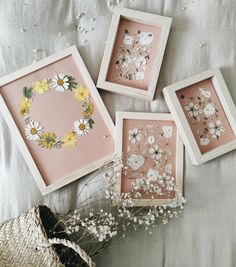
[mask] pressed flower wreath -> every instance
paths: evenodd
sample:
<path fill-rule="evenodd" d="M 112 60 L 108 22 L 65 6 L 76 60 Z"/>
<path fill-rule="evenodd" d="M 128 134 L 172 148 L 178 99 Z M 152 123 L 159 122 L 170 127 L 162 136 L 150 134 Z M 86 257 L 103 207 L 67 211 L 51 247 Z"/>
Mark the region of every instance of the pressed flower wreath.
<path fill-rule="evenodd" d="M 37 143 L 40 147 L 48 149 L 56 148 L 69 147 L 75 147 L 78 142 L 78 139 L 88 134 L 93 127 L 94 121 L 92 117 L 94 110 L 94 106 L 91 101 L 89 89 L 86 88 L 78 84 L 73 77 L 65 74 L 59 73 L 61 74 L 56 74 L 51 78 L 38 81 L 34 82 L 31 87 L 23 87 L 23 98 L 20 104 L 20 112 L 24 119 L 25 125 L 26 123 L 25 132 L 26 138 Z M 43 94 L 48 92 L 52 89 L 62 93 L 68 90 L 73 91 L 75 99 L 82 102 L 82 118 L 74 122 L 74 127 L 72 131 L 67 133 L 62 137 L 58 136 L 52 132 L 48 132 L 44 131 L 44 127 L 38 122 L 36 122 L 29 116 L 31 105 L 32 107 L 33 99 L 37 94 Z"/>

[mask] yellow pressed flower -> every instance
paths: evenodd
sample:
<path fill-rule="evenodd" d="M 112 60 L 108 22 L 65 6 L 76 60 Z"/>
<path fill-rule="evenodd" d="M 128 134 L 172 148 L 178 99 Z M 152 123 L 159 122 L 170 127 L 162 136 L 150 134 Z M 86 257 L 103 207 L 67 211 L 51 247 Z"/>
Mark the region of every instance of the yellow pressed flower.
<path fill-rule="evenodd" d="M 49 84 L 47 80 L 45 79 L 43 80 L 34 82 L 33 85 L 33 90 L 38 93 L 41 94 L 42 94 L 46 92 L 50 89 L 49 86 Z"/>
<path fill-rule="evenodd" d="M 70 132 L 66 134 L 65 134 L 63 138 L 60 140 L 63 142 L 63 146 L 66 147 L 74 147 L 76 144 L 78 139 L 77 138 L 75 133 L 74 132 Z"/>
<path fill-rule="evenodd" d="M 32 104 L 29 100 L 28 98 L 23 98 L 20 103 L 20 111 L 21 115 L 23 115 L 29 113 L 29 110 Z"/>
<path fill-rule="evenodd" d="M 83 109 L 83 114 L 85 117 L 89 117 L 93 114 L 94 110 L 94 105 L 92 103 L 88 102 L 87 102 L 82 105 Z"/>
<path fill-rule="evenodd" d="M 83 101 L 88 98 L 89 98 L 90 92 L 89 94 L 89 89 L 86 88 L 81 86 L 78 86 L 75 90 L 75 94 L 74 96 L 77 100 L 82 101 Z"/>
<path fill-rule="evenodd" d="M 53 133 L 43 133 L 40 138 L 39 143 L 39 144 L 41 147 L 50 149 L 53 148 L 56 142 L 56 135 Z"/>

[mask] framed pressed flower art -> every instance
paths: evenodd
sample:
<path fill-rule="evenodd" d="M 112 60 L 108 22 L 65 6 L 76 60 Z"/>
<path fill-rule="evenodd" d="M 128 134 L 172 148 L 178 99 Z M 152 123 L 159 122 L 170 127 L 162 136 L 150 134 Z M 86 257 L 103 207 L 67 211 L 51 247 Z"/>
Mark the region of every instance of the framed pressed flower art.
<path fill-rule="evenodd" d="M 15 137 L 21 151 L 42 193 L 46 194 L 55 190 L 95 170 L 100 167 L 106 162 L 111 160 L 114 154 L 114 125 L 78 52 L 75 47 L 71 47 L 61 52 L 44 59 L 32 65 L 0 79 L 0 109 L 4 117 Z"/>
<path fill-rule="evenodd" d="M 166 87 L 163 91 L 164 93 L 165 99 L 175 121 L 187 151 L 193 164 L 198 165 L 230 151 L 236 149 L 236 109 L 219 68 L 215 68 Z"/>
<path fill-rule="evenodd" d="M 154 96 L 157 82 L 170 29 L 172 19 L 167 17 L 146 13 L 130 9 L 122 8 L 116 8 L 113 14 L 112 21 L 103 57 L 97 84 L 97 87 L 106 90 L 124 95 L 131 96 L 152 100 Z"/>
<path fill-rule="evenodd" d="M 122 159 L 122 166 L 119 174 L 116 192 L 124 197 L 128 194 L 134 199 L 135 206 L 156 205 L 162 205 L 175 202 L 178 204 L 183 193 L 183 145 L 173 120 L 170 114 L 152 113 L 117 112 L 116 117 L 116 155 Z"/>

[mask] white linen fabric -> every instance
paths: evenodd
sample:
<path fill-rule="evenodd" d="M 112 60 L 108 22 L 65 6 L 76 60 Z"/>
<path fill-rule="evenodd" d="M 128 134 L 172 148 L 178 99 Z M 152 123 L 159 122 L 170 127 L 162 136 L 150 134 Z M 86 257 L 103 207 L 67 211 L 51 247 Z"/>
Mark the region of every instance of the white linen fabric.
<path fill-rule="evenodd" d="M 97 259 L 98 266 L 107 267 L 139 267 L 143 266 L 188 267 L 227 267 L 236 266 L 236 206 L 236 151 L 229 153 L 198 167 L 193 166 L 186 154 L 184 171 L 185 177 L 185 194 L 187 202 L 184 212 L 178 219 L 174 219 L 168 224 L 164 226 L 157 226 L 151 236 L 147 233 L 138 233 L 132 238 L 118 242 Z M 105 0 L 58 1 L 34 0 L 2 0 L 0 8 L 0 76 L 7 74 L 63 49 L 69 44 L 76 45 L 95 83 L 97 78 L 111 19 L 112 7 L 107 8 Z M 236 34 L 236 6 L 234 0 L 150 0 L 146 1 L 138 0 L 130 0 L 123 2 L 126 7 L 171 17 L 173 18 L 172 26 L 155 96 L 158 104 L 156 111 L 161 112 L 168 111 L 162 96 L 161 89 L 167 85 L 213 67 L 220 67 L 233 98 L 236 102 Z M 42 197 L 22 156 L 17 147 L 14 137 L 14 132 L 10 132 L 4 120 L 0 114 L 0 221 L 16 216 L 36 204 L 44 204 L 61 212 L 66 211 L 73 203 L 79 188 L 84 179 L 75 182 L 45 197 Z M 102 97 L 113 119 L 117 110 L 134 111 L 150 111 L 150 102 L 100 91 Z M 76 17 L 80 12 L 85 12 L 84 23 L 88 25 L 92 25 L 89 18 L 96 18 L 93 31 L 83 34 L 75 30 L 78 22 Z M 39 49 L 35 54 L 34 49 Z"/>

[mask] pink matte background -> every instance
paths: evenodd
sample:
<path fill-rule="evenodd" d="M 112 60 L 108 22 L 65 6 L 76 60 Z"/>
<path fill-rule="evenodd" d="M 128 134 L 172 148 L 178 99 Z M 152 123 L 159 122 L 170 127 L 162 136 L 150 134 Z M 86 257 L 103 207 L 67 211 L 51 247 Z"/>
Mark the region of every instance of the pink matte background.
<path fill-rule="evenodd" d="M 172 165 L 172 172 L 171 176 L 176 179 L 176 145 L 177 145 L 176 141 L 177 135 L 175 122 L 171 121 L 150 120 L 134 119 L 123 119 L 123 139 L 122 150 L 125 155 L 135 153 L 137 152 L 137 146 L 139 142 L 132 144 L 128 139 L 128 131 L 134 128 L 144 128 L 148 125 L 153 125 L 154 127 L 159 126 L 160 129 L 163 126 L 172 126 L 173 128 L 172 137 L 168 138 L 169 146 L 172 150 L 172 155 L 169 160 L 166 164 L 171 163 Z M 121 183 L 121 192 L 129 192 L 131 189 L 131 183 L 128 175 L 122 174 Z M 156 144 L 162 148 L 164 144 L 163 140 L 158 139 L 157 134 L 153 134 L 156 140 L 154 144 L 150 145 L 148 143 L 148 148 L 152 147 Z M 143 166 L 142 169 L 146 175 L 150 166 L 147 167 Z M 168 196 L 168 198 L 175 198 L 175 192 L 171 192 Z M 166 196 L 156 196 L 155 199 L 166 199 Z M 142 199 L 147 199 L 151 196 L 145 195 Z M 131 147 L 130 151 L 126 150 L 128 145 Z M 151 156 L 149 161 L 147 158 L 146 162 L 152 162 Z M 160 170 L 160 174 L 164 171 Z M 156 167 L 155 170 L 159 170 Z"/>
<path fill-rule="evenodd" d="M 201 153 L 205 153 L 211 150 L 229 142 L 235 139 L 235 136 L 230 125 L 216 92 L 213 84 L 210 78 L 200 82 L 187 87 L 177 91 L 176 94 L 179 100 L 185 114 L 186 115 L 184 108 L 187 104 L 180 98 L 181 94 L 183 94 L 189 97 L 197 97 L 199 92 L 198 88 L 200 87 L 204 87 L 204 86 L 211 92 L 211 96 L 210 98 L 216 105 L 216 107 L 219 112 L 219 117 L 221 118 L 222 124 L 222 125 L 225 129 L 226 136 L 222 135 L 221 135 L 219 139 L 210 140 L 212 141 L 208 145 L 204 146 L 200 145 L 199 142 L 199 137 L 198 139 L 195 133 L 196 128 L 195 127 L 191 122 L 191 117 L 190 119 L 187 115 L 186 118 L 192 131 Z M 203 124 L 199 124 L 199 128 L 204 126 Z"/>
<path fill-rule="evenodd" d="M 92 97 L 92 101 L 95 106 L 93 118 L 95 122 L 93 129 L 90 130 L 89 134 L 80 139 L 75 148 L 46 149 L 39 147 L 35 142 L 27 140 L 24 133 L 25 124 L 19 110 L 19 104 L 23 96 L 23 86 L 29 86 L 35 81 L 52 77 L 54 73 L 63 73 L 73 76 L 79 84 L 86 86 L 82 76 L 75 63 L 71 55 L 56 62 L 36 71 L 31 73 L 0 88 L 0 91 L 22 135 L 27 146 L 47 185 L 49 185 L 73 173 L 86 166 L 114 153 L 114 141 Z M 62 136 L 66 133 L 73 130 L 73 122 L 81 117 L 81 102 L 74 98 L 74 93 L 70 91 L 62 93 L 52 90 L 42 95 L 36 94 L 31 108 L 30 114 L 34 120 L 40 122 L 44 127 L 45 131 L 51 132 L 55 132 L 57 136 Z M 102 138 L 105 134 L 109 138 Z"/>
<path fill-rule="evenodd" d="M 113 50 L 106 79 L 106 81 L 123 85 L 141 89 L 143 90 L 147 90 L 150 78 L 152 72 L 152 68 L 156 54 L 157 49 L 159 42 L 161 32 L 161 28 L 156 26 L 142 24 L 137 22 L 129 21 L 130 20 L 121 19 L 117 32 Z M 127 28 L 131 28 L 133 33 L 139 30 L 142 31 L 149 31 L 153 33 L 154 34 L 154 38 L 151 44 L 146 46 L 148 47 L 152 47 L 152 51 L 150 55 L 150 59 L 147 64 L 146 67 L 145 73 L 145 77 L 142 84 L 135 80 L 125 80 L 127 79 L 122 80 L 118 80 L 117 77 L 118 70 L 115 68 L 115 64 L 116 58 L 119 53 L 120 46 L 121 46 L 123 42 L 123 38 L 125 34 L 124 31 Z M 124 47 L 129 47 L 129 44 Z"/>

